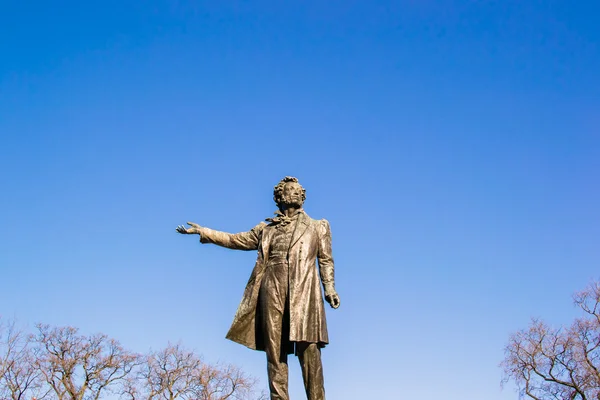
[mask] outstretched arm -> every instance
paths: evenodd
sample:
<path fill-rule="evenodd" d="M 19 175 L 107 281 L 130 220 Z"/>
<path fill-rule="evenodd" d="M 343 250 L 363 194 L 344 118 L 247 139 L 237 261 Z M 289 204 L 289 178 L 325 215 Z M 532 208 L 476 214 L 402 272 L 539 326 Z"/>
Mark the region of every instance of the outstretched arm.
<path fill-rule="evenodd" d="M 257 250 L 262 230 L 266 224 L 262 222 L 247 232 L 243 232 L 234 234 L 229 233 L 206 228 L 192 222 L 188 222 L 189 228 L 185 228 L 182 224 L 175 229 L 182 234 L 200 234 L 200 243 L 212 243 L 227 248 L 239 250 Z"/>
<path fill-rule="evenodd" d="M 337 293 L 335 289 L 334 278 L 334 265 L 331 247 L 331 235 L 329 222 L 324 219 L 319 222 L 320 226 L 319 233 L 319 242 L 318 261 L 321 280 L 325 291 L 325 299 L 334 309 L 339 307 L 340 303 L 339 295 Z"/>

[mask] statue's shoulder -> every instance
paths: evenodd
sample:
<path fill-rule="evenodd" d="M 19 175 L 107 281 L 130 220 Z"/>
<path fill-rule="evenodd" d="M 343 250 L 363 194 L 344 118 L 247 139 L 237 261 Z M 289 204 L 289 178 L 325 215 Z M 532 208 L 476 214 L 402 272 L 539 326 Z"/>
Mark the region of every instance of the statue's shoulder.
<path fill-rule="evenodd" d="M 250 230 L 258 235 L 260 235 L 264 229 L 267 225 L 268 224 L 263 221 L 262 221 Z"/>
<path fill-rule="evenodd" d="M 322 220 L 321 218 L 318 222 L 322 228 L 326 230 L 327 232 L 330 228 L 330 224 L 328 220 L 324 218 Z"/>
<path fill-rule="evenodd" d="M 316 228 L 321 231 L 328 231 L 330 226 L 330 224 L 328 220 L 323 218 L 324 219 L 314 219 L 309 216 L 305 212 L 305 216 L 307 220 L 312 225 Z"/>

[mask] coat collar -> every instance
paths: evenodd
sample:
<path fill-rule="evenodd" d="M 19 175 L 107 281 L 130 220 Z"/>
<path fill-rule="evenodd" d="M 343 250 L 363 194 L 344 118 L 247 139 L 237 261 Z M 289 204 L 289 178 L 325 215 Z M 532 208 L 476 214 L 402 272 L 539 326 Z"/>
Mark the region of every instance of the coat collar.
<path fill-rule="evenodd" d="M 298 219 L 291 239 L 289 249 L 291 249 L 298 241 L 306 231 L 309 225 L 308 221 L 308 217 L 302 209 L 302 212 L 298 215 Z"/>
<path fill-rule="evenodd" d="M 297 215 L 297 219 L 292 236 L 288 250 L 292 248 L 300 239 L 305 233 L 307 229 L 310 224 L 310 217 L 301 209 Z M 268 247 L 270 244 L 271 236 L 275 229 L 273 229 L 276 225 L 272 223 L 268 225 L 267 224 L 265 233 L 263 235 L 263 250 L 264 254 L 268 254 Z"/>
<path fill-rule="evenodd" d="M 270 218 L 266 218 L 266 221 L 273 225 L 286 225 L 293 222 L 298 219 L 300 215 L 304 213 L 304 211 L 301 207 L 300 209 L 296 210 L 293 215 L 289 217 L 284 214 L 279 210 L 274 211 L 275 216 Z"/>

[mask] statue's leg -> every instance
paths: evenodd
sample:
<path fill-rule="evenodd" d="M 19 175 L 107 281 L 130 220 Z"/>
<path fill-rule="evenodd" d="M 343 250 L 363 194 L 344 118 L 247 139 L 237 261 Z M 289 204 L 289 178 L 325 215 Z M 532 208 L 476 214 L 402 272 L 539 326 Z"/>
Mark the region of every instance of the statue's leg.
<path fill-rule="evenodd" d="M 270 265 L 264 275 L 261 286 L 259 299 L 262 317 L 262 326 L 264 337 L 271 400 L 289 400 L 288 387 L 288 363 L 287 365 L 289 328 L 285 329 L 284 324 L 288 318 L 286 313 L 288 285 L 287 265 Z"/>
<path fill-rule="evenodd" d="M 324 382 L 321 358 L 321 351 L 316 343 L 300 342 L 296 344 L 297 352 L 301 367 L 304 381 L 305 388 L 308 400 L 325 400 Z"/>

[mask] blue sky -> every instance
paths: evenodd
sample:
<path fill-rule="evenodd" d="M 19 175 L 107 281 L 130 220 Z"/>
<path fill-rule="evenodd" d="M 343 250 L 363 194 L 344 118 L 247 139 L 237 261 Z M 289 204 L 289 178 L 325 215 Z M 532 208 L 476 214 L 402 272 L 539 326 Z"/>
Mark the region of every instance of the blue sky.
<path fill-rule="evenodd" d="M 309 1 L 299 2 L 109 1 L 97 2 L 2 2 L 0 17 L 0 257 L 0 314 L 31 325 L 37 322 L 76 326 L 86 333 L 105 332 L 138 352 L 180 341 L 202 353 L 207 361 L 233 362 L 266 382 L 265 357 L 224 339 L 256 255 L 212 247 L 175 233 L 175 226 L 189 220 L 231 233 L 246 230 L 273 213 L 272 188 L 284 175 L 296 175 L 307 190 L 306 213 L 331 221 L 340 309 L 328 311 L 331 344 L 323 352 L 327 394 L 330 399 L 395 398 L 501 400 L 518 398 L 511 385 L 501 390 L 499 365 L 508 336 L 537 315 L 559 326 L 577 315 L 570 296 L 598 276 L 600 224 L 600 29 L 597 23 L 600 7 L 597 1 Z M 292 398 L 303 398 L 300 370 L 292 358 L 290 382 Z"/>

